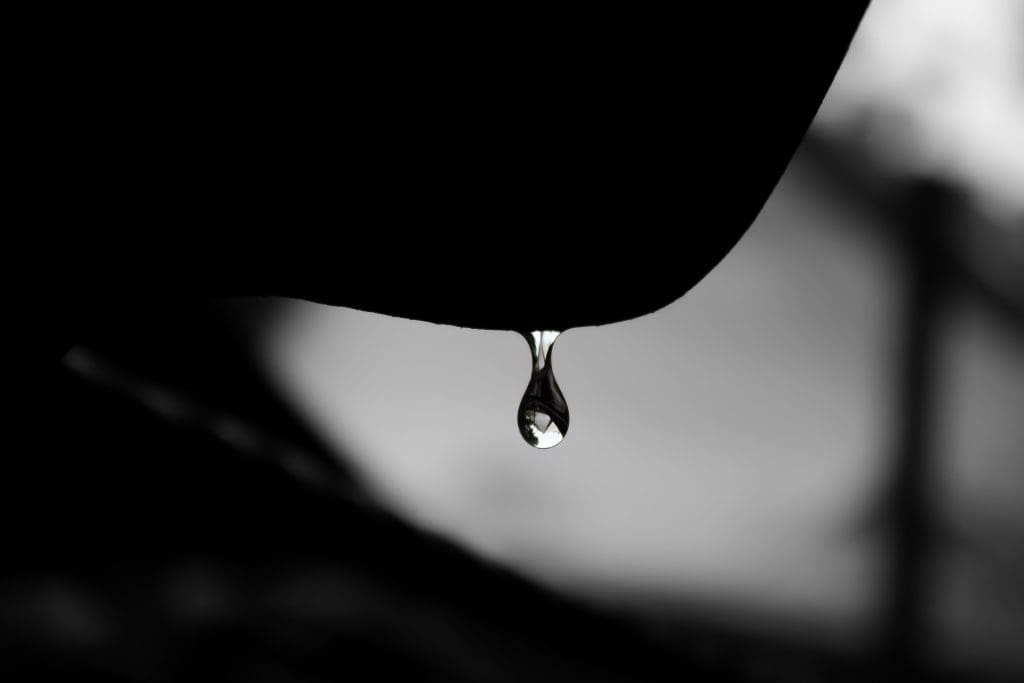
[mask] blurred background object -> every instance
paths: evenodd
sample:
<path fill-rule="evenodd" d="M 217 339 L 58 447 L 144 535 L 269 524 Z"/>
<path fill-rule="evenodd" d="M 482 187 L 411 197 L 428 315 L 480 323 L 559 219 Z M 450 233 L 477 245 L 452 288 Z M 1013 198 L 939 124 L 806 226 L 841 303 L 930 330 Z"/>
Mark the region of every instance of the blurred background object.
<path fill-rule="evenodd" d="M 0 673 L 26 666 L 39 679 L 184 680 L 198 672 L 224 680 L 330 680 L 363 667 L 398 677 L 445 680 L 696 680 L 819 681 L 929 678 L 943 681 L 1016 680 L 1023 676 L 1024 588 L 1024 333 L 1024 3 L 998 0 L 955 2 L 889 0 L 872 5 L 808 137 L 752 228 L 722 264 L 682 299 L 652 315 L 616 325 L 570 329 L 556 343 L 552 360 L 574 420 L 567 440 L 552 451 L 532 451 L 516 434 L 515 410 L 530 372 L 527 345 L 513 333 L 466 330 L 288 300 L 236 298 L 139 312 L 95 331 L 54 370 L 53 393 L 30 397 L 48 412 L 23 435 L 49 458 L 14 463 L 2 496 L 11 556 L 0 584 Z"/>
<path fill-rule="evenodd" d="M 1019 226 L 1024 210 L 1024 39 L 1024 8 L 1018 0 L 983 0 L 966 4 L 954 0 L 895 0 L 872 3 L 863 21 L 857 37 L 815 121 L 815 130 L 823 136 L 842 138 L 861 147 L 886 173 L 932 175 L 967 189 L 979 207 Z"/>

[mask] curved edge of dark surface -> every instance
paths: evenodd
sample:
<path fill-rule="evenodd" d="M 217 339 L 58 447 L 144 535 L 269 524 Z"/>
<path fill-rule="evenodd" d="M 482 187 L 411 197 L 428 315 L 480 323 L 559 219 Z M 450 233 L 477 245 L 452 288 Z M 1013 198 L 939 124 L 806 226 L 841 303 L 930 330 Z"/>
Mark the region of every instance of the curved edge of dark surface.
<path fill-rule="evenodd" d="M 28 229 L 12 238 L 12 250 L 37 269 L 24 297 L 33 328 L 69 330 L 167 299 L 225 294 L 281 295 L 443 324 L 486 329 L 559 329 L 613 323 L 651 313 L 684 295 L 727 254 L 758 214 L 806 130 L 841 61 L 868 2 L 835 5 L 700 7 L 659 15 L 590 13 L 586 32 L 555 21 L 526 55 L 518 27 L 483 21 L 475 34 L 436 19 L 437 34 L 384 17 L 360 23 L 366 30 L 329 60 L 301 49 L 293 56 L 294 69 L 267 69 L 251 49 L 252 63 L 234 72 L 229 87 L 210 61 L 104 60 L 91 52 L 52 64 L 54 106 L 38 113 L 48 135 L 23 175 L 40 224 L 91 227 L 55 235 Z M 64 346 L 63 335 L 35 347 Z M 405 47 L 384 55 L 380 45 Z"/>

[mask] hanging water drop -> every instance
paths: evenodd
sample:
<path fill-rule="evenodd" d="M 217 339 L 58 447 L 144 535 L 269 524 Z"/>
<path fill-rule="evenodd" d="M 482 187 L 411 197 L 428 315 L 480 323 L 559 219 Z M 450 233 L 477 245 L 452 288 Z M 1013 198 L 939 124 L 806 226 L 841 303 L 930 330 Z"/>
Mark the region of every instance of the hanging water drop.
<path fill-rule="evenodd" d="M 530 346 L 532 357 L 532 368 L 531 377 L 520 404 L 518 414 L 518 423 L 520 432 L 526 442 L 536 448 L 549 448 L 561 443 L 568 429 L 569 419 L 568 408 L 564 397 L 555 379 L 551 363 L 551 350 L 554 342 L 559 335 L 560 331 L 535 331 L 523 334 Z"/>

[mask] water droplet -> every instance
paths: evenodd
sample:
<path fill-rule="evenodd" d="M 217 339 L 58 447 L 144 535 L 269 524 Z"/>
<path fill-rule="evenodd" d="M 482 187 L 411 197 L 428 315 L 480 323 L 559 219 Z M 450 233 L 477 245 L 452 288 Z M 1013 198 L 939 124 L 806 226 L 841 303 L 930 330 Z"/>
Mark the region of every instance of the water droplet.
<path fill-rule="evenodd" d="M 518 413 L 518 423 L 520 432 L 526 442 L 536 448 L 549 448 L 561 443 L 568 429 L 569 419 L 568 408 L 564 397 L 555 379 L 551 363 L 551 351 L 554 341 L 559 335 L 560 331 L 534 331 L 529 333 L 522 333 L 529 343 L 533 359 L 531 378 L 521 401 Z"/>

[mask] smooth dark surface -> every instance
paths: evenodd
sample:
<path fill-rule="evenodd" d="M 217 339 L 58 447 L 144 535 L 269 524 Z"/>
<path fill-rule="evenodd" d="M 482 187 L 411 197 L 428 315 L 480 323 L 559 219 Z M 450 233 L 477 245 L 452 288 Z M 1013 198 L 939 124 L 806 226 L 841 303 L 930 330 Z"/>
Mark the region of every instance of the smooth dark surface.
<path fill-rule="evenodd" d="M 804 133 L 840 62 L 867 2 L 841 4 L 733 5 L 653 11 L 588 9 L 575 15 L 500 6 L 474 14 L 400 13 L 338 17 L 319 26 L 280 26 L 279 34 L 247 33 L 243 24 L 184 42 L 138 32 L 109 43 L 98 39 L 79 55 L 54 59 L 38 121 L 48 130 L 27 173 L 41 223 L 72 228 L 57 235 L 28 236 L 57 298 L 84 312 L 163 294 L 274 294 L 467 327 L 510 329 L 560 329 L 621 321 L 657 310 L 687 292 L 726 254 L 755 218 Z"/>

